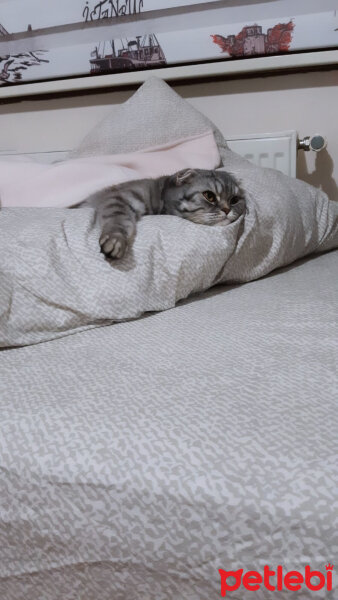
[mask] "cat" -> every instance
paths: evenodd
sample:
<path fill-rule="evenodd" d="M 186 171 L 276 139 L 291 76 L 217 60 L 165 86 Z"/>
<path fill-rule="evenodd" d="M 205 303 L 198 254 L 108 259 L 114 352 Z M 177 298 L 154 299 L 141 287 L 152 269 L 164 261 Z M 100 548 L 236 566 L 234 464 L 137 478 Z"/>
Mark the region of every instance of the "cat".
<path fill-rule="evenodd" d="M 87 206 L 95 208 L 100 223 L 101 233 L 99 240 L 101 250 L 106 257 L 113 259 L 121 259 L 132 244 L 136 231 L 136 223 L 143 215 L 162 214 L 176 215 L 198 224 L 211 225 L 220 224 L 225 225 L 234 221 L 245 212 L 246 203 L 244 193 L 235 177 L 224 171 L 196 169 L 184 169 L 170 176 L 163 176 L 156 179 L 145 179 L 130 181 L 107 188 L 90 196 L 78 206 Z"/>

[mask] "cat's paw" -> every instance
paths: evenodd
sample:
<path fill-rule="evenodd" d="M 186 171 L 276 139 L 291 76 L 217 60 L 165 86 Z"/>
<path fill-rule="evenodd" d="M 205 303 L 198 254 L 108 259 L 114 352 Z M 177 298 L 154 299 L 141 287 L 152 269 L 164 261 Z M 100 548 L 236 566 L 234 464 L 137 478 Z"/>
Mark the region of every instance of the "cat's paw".
<path fill-rule="evenodd" d="M 119 259 L 123 257 L 127 249 L 128 241 L 126 237 L 123 233 L 119 232 L 115 232 L 107 233 L 103 232 L 99 240 L 101 250 L 108 258 Z"/>

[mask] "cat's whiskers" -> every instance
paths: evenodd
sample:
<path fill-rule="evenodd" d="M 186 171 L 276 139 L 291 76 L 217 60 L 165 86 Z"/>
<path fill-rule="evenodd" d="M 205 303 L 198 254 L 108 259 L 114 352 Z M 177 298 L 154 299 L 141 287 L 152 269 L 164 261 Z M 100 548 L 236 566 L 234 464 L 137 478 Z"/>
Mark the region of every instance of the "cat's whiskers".
<path fill-rule="evenodd" d="M 207 213 L 201 208 L 198 212 L 189 215 L 188 219 L 196 224 L 213 225 L 227 220 L 227 216 L 223 213 L 222 214 L 216 213 Z"/>

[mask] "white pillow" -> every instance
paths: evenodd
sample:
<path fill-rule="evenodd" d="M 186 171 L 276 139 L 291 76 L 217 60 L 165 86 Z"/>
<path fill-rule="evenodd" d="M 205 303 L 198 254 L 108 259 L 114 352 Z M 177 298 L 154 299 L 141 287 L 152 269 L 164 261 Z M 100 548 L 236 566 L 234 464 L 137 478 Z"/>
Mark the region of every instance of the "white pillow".
<path fill-rule="evenodd" d="M 166 144 L 174 140 L 194 136 L 212 130 L 220 150 L 227 147 L 226 141 L 215 125 L 205 116 L 198 111 L 182 98 L 163 81 L 155 77 L 151 77 L 122 105 L 114 106 L 110 114 L 106 117 L 88 133 L 77 149 L 72 152 L 71 157 L 75 158 L 108 154 L 115 154 L 138 151 L 144 148 Z"/>

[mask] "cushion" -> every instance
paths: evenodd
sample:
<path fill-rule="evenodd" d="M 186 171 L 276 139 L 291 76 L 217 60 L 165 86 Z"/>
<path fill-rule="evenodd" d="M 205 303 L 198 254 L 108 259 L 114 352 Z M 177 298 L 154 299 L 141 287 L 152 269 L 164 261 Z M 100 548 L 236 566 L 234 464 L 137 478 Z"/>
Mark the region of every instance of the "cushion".
<path fill-rule="evenodd" d="M 277 170 L 257 166 L 228 149 L 222 149 L 221 154 L 224 169 L 231 172 L 241 181 L 248 200 L 248 210 L 243 223 L 234 253 L 226 264 L 220 276 L 220 280 L 229 282 L 245 282 L 264 276 L 274 269 L 291 263 L 297 259 L 313 252 L 329 250 L 338 246 L 338 202 L 329 200 L 324 192 L 298 179 L 289 177 Z"/>
<path fill-rule="evenodd" d="M 75 158 L 137 151 L 145 148 L 169 143 L 173 140 L 189 137 L 200 134 L 212 129 L 219 149 L 228 148 L 222 134 L 212 122 L 183 99 L 162 80 L 151 76 L 136 92 L 129 100 L 119 106 L 114 106 L 110 114 L 106 117 L 88 133 L 78 147 L 71 153 L 71 157 Z"/>
<path fill-rule="evenodd" d="M 229 225 L 209 227 L 192 223 L 178 217 L 166 215 L 145 217 L 140 221 L 133 249 L 124 259 L 114 262 L 108 260 L 101 254 L 98 241 L 100 233 L 92 208 L 78 210 L 33 208 L 5 208 L 0 211 L 0 348 L 37 343 L 86 329 L 140 316 L 146 312 L 170 309 L 180 300 L 219 283 L 245 282 L 262 276 L 307 254 L 338 247 L 338 203 L 329 201 L 326 195 L 304 183 L 291 180 L 283 175 L 248 167 L 242 174 L 243 183 L 248 195 L 248 213 Z"/>

